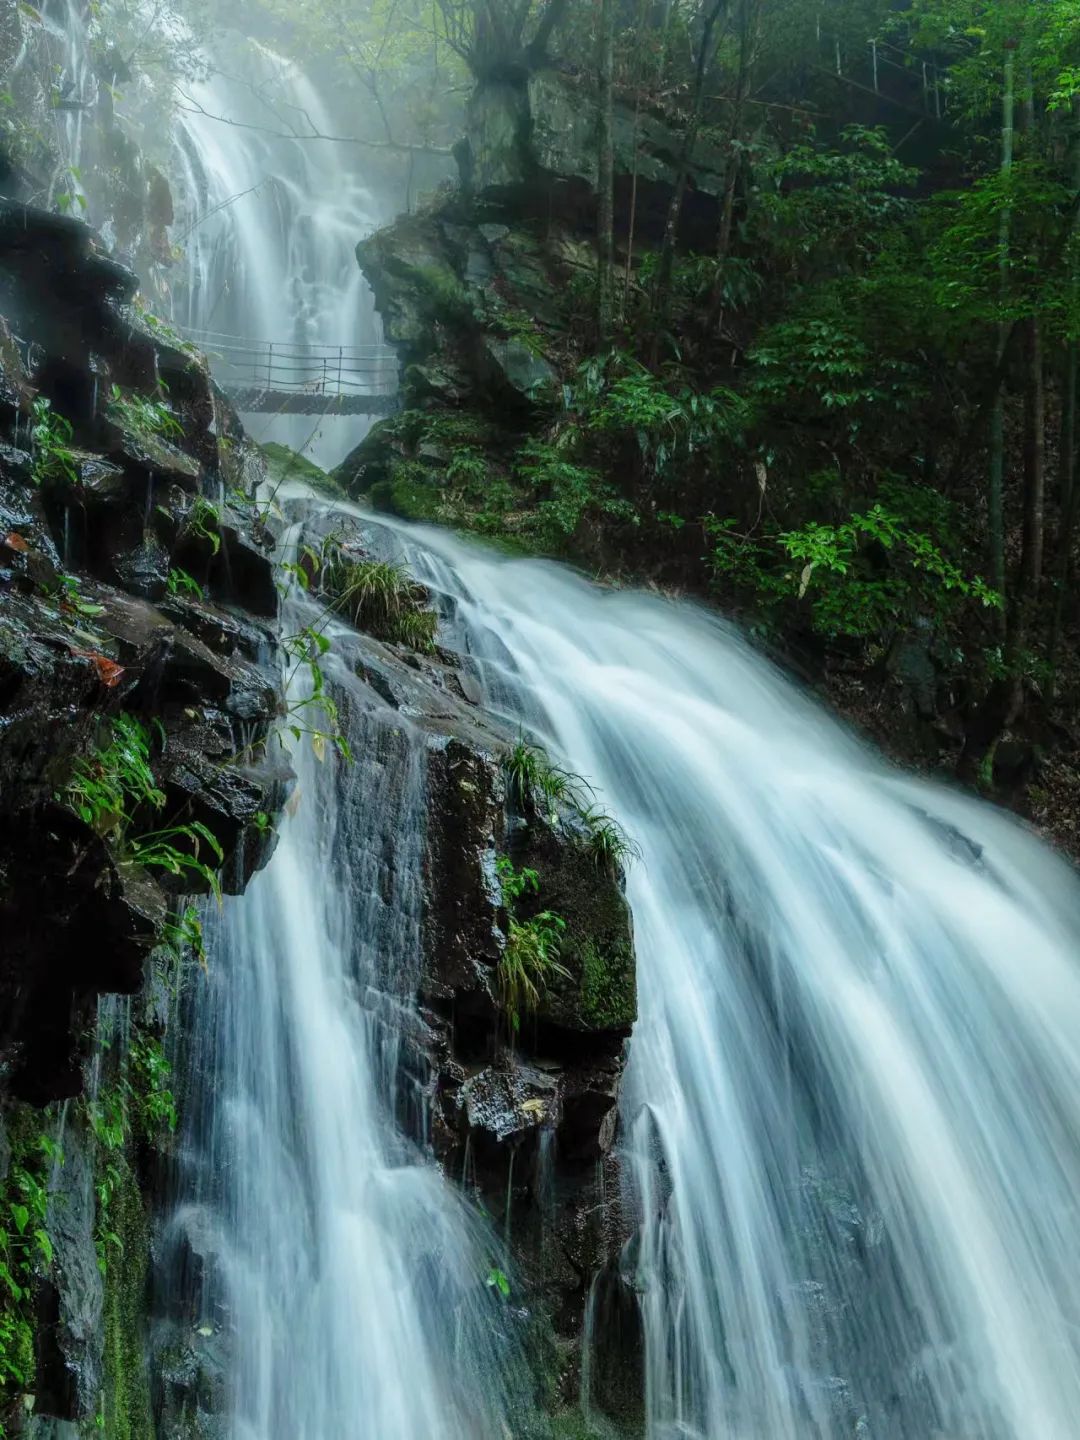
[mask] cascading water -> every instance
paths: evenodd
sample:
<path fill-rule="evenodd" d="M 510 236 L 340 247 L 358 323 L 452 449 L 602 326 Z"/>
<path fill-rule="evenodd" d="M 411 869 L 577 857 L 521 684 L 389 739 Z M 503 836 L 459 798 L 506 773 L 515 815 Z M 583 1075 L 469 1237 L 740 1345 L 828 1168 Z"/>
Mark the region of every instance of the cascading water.
<path fill-rule="evenodd" d="M 203 337 L 218 377 L 257 387 L 263 378 L 250 354 L 269 341 L 285 351 L 288 372 L 304 372 L 303 357 L 315 347 L 374 347 L 381 337 L 373 300 L 355 261 L 355 243 L 385 218 L 355 168 L 357 149 L 331 140 L 291 138 L 292 133 L 334 135 L 338 128 L 313 83 L 298 67 L 254 41 L 234 35 L 227 67 L 214 68 L 209 78 L 184 87 L 179 94 L 174 167 L 178 180 L 180 213 L 173 240 L 185 250 L 185 275 L 174 296 L 174 321 Z M 244 415 L 245 425 L 257 441 L 280 441 L 329 467 L 363 436 L 370 420 L 335 415 L 328 399 L 325 415 Z M 384 373 L 371 368 L 371 387 L 392 390 L 397 366 L 391 363 Z M 377 363 L 360 355 L 353 362 L 370 367 Z"/>
<path fill-rule="evenodd" d="M 592 783 L 642 847 L 628 880 L 637 936 L 640 1000 L 623 1100 L 625 1148 L 642 1223 L 625 1265 L 646 1322 L 649 1435 L 739 1440 L 960 1440 L 1072 1440 L 1080 1417 L 1080 1265 L 1075 1244 L 1080 1190 L 1080 891 L 1071 872 L 1016 824 L 991 808 L 882 767 L 718 620 L 691 606 L 598 589 L 553 564 L 504 560 L 437 532 L 401 530 L 411 564 L 457 613 L 446 637 L 473 658 L 493 708 L 530 725 Z"/>
<path fill-rule="evenodd" d="M 519 1378 L 514 1348 L 499 1323 L 499 1301 L 484 1281 L 497 1256 L 491 1237 L 459 1192 L 401 1134 L 395 1117 L 416 1108 L 405 1094 L 400 1036 L 417 1023 L 411 1010 L 419 971 L 424 742 L 339 662 L 332 675 L 357 759 L 351 767 L 317 762 L 308 742 L 296 747 L 297 802 L 281 820 L 278 850 L 242 899 L 228 901 L 213 933 L 212 963 L 192 1014 L 185 1195 L 168 1231 L 175 1253 L 202 1257 L 202 1334 L 219 1325 L 227 1334 L 233 1440 L 326 1440 L 353 1435 L 410 1440 L 504 1440 Z M 334 642 L 347 652 L 348 634 Z"/>

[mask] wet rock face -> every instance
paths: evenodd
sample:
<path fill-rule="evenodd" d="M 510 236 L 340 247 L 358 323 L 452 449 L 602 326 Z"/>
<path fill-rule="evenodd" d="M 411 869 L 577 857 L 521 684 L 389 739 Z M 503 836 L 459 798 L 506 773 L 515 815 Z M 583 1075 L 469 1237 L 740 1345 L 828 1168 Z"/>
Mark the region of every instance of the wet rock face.
<path fill-rule="evenodd" d="M 490 1214 L 509 1218 L 512 1258 L 537 1323 L 548 1327 L 549 1367 L 567 1397 L 577 1385 L 578 1352 L 587 1298 L 594 1275 L 609 1266 L 617 1284 L 619 1254 L 629 1231 L 619 1205 L 620 1185 L 615 1147 L 624 1046 L 636 1013 L 632 933 L 620 877 L 593 864 L 572 825 L 524 818 L 509 804 L 502 760 L 516 739 L 465 697 L 475 688 L 446 652 L 428 656 L 361 636 L 348 663 L 372 691 L 372 707 L 386 709 L 422 749 L 425 827 L 419 1020 L 403 1040 L 406 1073 L 425 1103 L 404 1118 L 457 1184 L 464 1183 Z M 500 855 L 538 872 L 536 906 L 558 911 L 567 923 L 560 959 L 565 971 L 514 1029 L 500 996 L 499 968 L 507 942 L 509 920 L 497 868 Z"/>
<path fill-rule="evenodd" d="M 226 854 L 226 888 L 240 888 L 266 854 L 273 833 L 258 820 L 281 804 L 288 777 L 233 759 L 267 732 L 280 708 L 272 626 L 278 607 L 269 541 L 242 489 L 258 471 L 250 447 L 215 391 L 202 358 L 149 327 L 132 304 L 134 276 L 104 253 L 92 231 L 80 221 L 0 200 L 0 790 L 0 915 L 6 939 L 0 959 L 0 1071 L 6 1090 L 39 1104 L 80 1090 L 80 1037 L 87 1033 L 99 993 L 135 991 L 173 895 L 198 883 L 127 864 L 112 829 L 85 822 L 63 800 L 74 765 L 94 761 L 119 714 L 136 718 L 149 737 L 154 783 L 165 797 L 159 812 L 132 815 L 132 833 L 196 821 L 209 827 Z"/>

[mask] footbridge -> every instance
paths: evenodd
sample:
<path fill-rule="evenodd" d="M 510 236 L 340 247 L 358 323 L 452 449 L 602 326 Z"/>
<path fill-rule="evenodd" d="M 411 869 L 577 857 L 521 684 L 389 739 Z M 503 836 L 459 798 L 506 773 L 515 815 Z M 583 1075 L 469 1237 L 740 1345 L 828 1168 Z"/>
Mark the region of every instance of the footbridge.
<path fill-rule="evenodd" d="M 237 410 L 244 412 L 321 415 L 390 415 L 397 407 L 398 360 L 391 347 L 314 344 L 300 341 L 259 341 L 212 331 L 184 330 L 184 338 L 208 355 L 214 377 Z"/>

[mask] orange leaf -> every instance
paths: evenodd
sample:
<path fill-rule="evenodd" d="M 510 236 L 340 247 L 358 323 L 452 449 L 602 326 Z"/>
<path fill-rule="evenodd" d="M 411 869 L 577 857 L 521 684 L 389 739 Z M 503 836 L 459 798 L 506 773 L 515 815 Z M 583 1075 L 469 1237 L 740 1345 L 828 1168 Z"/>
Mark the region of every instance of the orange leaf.
<path fill-rule="evenodd" d="M 74 654 L 87 658 L 93 662 L 97 670 L 101 683 L 108 688 L 114 688 L 119 682 L 124 672 L 124 667 L 98 652 L 85 650 L 74 650 Z"/>
<path fill-rule="evenodd" d="M 29 550 L 29 545 L 25 538 L 17 532 L 12 531 L 7 533 L 3 538 L 3 544 L 9 549 L 21 553 Z"/>

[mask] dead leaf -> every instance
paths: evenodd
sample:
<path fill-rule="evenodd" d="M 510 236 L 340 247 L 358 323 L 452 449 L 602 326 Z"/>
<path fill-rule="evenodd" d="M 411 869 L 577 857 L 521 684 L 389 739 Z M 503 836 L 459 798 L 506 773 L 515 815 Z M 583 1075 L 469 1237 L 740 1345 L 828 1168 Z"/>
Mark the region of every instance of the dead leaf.
<path fill-rule="evenodd" d="M 3 544 L 9 549 L 18 553 L 23 553 L 29 550 L 29 544 L 23 536 L 17 532 L 12 531 L 7 533 L 3 538 Z"/>
<path fill-rule="evenodd" d="M 767 489 L 768 472 L 766 464 L 759 459 L 755 464 L 755 471 L 760 491 L 763 495 Z"/>
<path fill-rule="evenodd" d="M 801 574 L 798 598 L 801 600 L 806 594 L 812 575 L 814 568 L 813 562 L 806 564 Z"/>
<path fill-rule="evenodd" d="M 124 667 L 97 651 L 85 650 L 74 650 L 74 654 L 90 660 L 97 670 L 100 681 L 107 688 L 116 688 L 124 672 Z"/>

